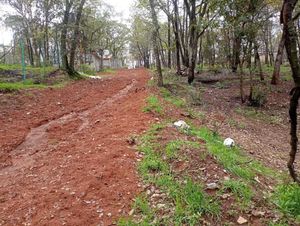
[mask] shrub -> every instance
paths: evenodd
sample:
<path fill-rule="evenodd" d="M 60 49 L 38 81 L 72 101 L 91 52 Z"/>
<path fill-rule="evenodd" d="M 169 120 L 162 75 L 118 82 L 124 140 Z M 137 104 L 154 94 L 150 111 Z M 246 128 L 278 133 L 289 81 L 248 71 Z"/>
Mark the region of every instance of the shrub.
<path fill-rule="evenodd" d="M 81 64 L 83 65 L 80 65 L 79 71 L 85 74 L 90 75 L 95 75 L 96 73 L 96 72 L 90 65 L 86 64 Z"/>
<path fill-rule="evenodd" d="M 264 88 L 260 86 L 255 86 L 254 88 L 253 86 L 252 96 L 250 100 L 250 104 L 251 106 L 260 107 L 264 105 L 267 101 L 267 90 Z"/>
<path fill-rule="evenodd" d="M 189 102 L 193 105 L 200 105 L 202 104 L 201 91 L 196 89 L 197 88 L 190 88 L 189 91 L 189 100 L 190 100 Z"/>

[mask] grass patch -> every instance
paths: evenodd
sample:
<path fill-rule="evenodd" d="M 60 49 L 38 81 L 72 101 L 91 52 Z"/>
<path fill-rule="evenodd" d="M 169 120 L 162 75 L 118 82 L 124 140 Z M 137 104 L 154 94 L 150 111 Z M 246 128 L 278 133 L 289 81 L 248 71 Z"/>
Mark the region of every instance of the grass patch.
<path fill-rule="evenodd" d="M 250 108 L 238 108 L 234 110 L 239 114 L 243 115 L 243 116 L 259 120 L 262 120 L 268 122 L 272 124 L 281 124 L 282 122 L 281 118 L 280 118 L 277 116 L 271 116 L 266 114 L 261 111 L 248 107 Z"/>
<path fill-rule="evenodd" d="M 149 96 L 146 100 L 147 104 L 143 109 L 143 112 L 150 112 L 160 114 L 162 114 L 163 110 L 163 108 L 160 103 L 159 99 L 154 95 Z"/>
<path fill-rule="evenodd" d="M 119 220 L 118 225 L 121 226 L 138 226 L 136 225 L 142 226 L 146 226 L 153 225 L 153 222 L 155 218 L 155 211 L 151 208 L 145 195 L 141 195 L 137 197 L 136 197 L 135 201 L 133 205 L 134 212 L 139 214 L 143 215 L 143 219 L 141 222 L 137 223 L 135 222 L 131 219 L 126 219 L 124 218 Z"/>
<path fill-rule="evenodd" d="M 292 76 L 291 69 L 289 65 L 281 65 L 280 70 L 280 75 L 281 73 L 282 80 L 286 81 L 290 81 L 292 80 Z M 273 66 L 263 65 L 262 69 L 264 70 L 262 71 L 270 76 L 272 76 L 274 71 L 274 67 Z"/>
<path fill-rule="evenodd" d="M 217 159 L 223 166 L 226 169 L 237 176 L 243 179 L 248 180 L 254 181 L 255 177 L 261 175 L 269 176 L 273 178 L 274 174 L 273 170 L 263 166 L 262 164 L 257 161 L 253 160 L 242 154 L 242 153 L 238 147 L 231 148 L 227 148 L 227 147 L 223 145 L 223 142 L 220 137 L 204 127 L 199 129 L 195 129 L 195 128 L 191 130 L 191 134 L 196 136 L 206 141 L 206 146 L 208 151 L 217 158 Z"/>
<path fill-rule="evenodd" d="M 4 92 L 4 93 L 8 92 L 12 92 L 17 91 L 22 89 L 37 88 L 45 88 L 48 86 L 41 84 L 35 84 L 31 81 L 33 80 L 27 80 L 23 82 L 10 83 L 6 82 L 0 82 L 0 92 Z"/>
<path fill-rule="evenodd" d="M 65 86 L 68 82 L 67 81 L 58 83 L 53 85 L 39 84 L 35 84 L 32 79 L 28 79 L 23 82 L 13 82 L 15 83 L 7 82 L 0 82 L 0 92 L 6 93 L 19 91 L 20 90 L 26 89 L 37 88 L 41 89 L 50 87 L 57 88 L 61 88 Z"/>
<path fill-rule="evenodd" d="M 250 203 L 253 196 L 253 193 L 250 187 L 244 182 L 240 180 L 235 180 L 231 179 L 223 182 L 223 190 L 227 190 L 233 193 L 239 201 L 240 201 L 246 206 L 248 206 Z"/>
<path fill-rule="evenodd" d="M 96 75 L 96 71 L 90 66 L 92 65 L 86 64 L 81 64 L 79 68 L 78 67 L 79 72 L 80 72 L 85 75 L 92 75 L 92 76 Z"/>
<path fill-rule="evenodd" d="M 195 183 L 188 179 L 186 184 L 178 190 L 181 193 L 177 193 L 175 201 L 176 205 L 175 210 L 175 224 L 178 225 L 186 224 L 189 225 L 195 225 L 199 224 L 199 220 L 202 215 L 205 214 L 212 216 L 219 216 L 220 208 L 217 202 L 214 201 L 204 194 L 203 189 L 201 186 Z"/>
<path fill-rule="evenodd" d="M 199 143 L 195 142 L 186 141 L 180 140 L 173 140 L 175 141 L 171 141 L 166 145 L 165 152 L 167 158 L 170 159 L 176 158 L 179 150 L 183 147 L 189 147 L 196 148 L 200 148 L 200 147 Z"/>
<path fill-rule="evenodd" d="M 179 149 L 185 145 L 198 148 L 199 144 L 195 142 L 184 141 L 180 140 L 174 141 L 170 141 L 165 148 L 165 152 L 159 151 L 161 148 L 157 140 L 157 136 L 161 130 L 166 126 L 162 124 L 156 124 L 143 136 L 141 138 L 141 143 L 139 147 L 140 152 L 144 153 L 144 157 L 138 166 L 139 171 L 145 182 L 155 185 L 157 187 L 166 194 L 172 202 L 171 205 L 173 205 L 175 210 L 167 219 L 159 219 L 159 216 L 154 217 L 153 215 L 155 211 L 145 204 L 146 200 L 137 199 L 136 204 L 137 202 L 139 207 L 139 212 L 142 216 L 142 223 L 137 223 L 131 220 L 122 220 L 118 225 L 196 225 L 199 223 L 199 219 L 205 214 L 216 217 L 219 216 L 220 209 L 219 204 L 204 192 L 202 186 L 194 182 L 190 178 L 186 178 L 185 183 L 179 179 L 174 177 L 169 164 L 164 159 L 165 154 L 170 157 L 174 157 Z M 156 219 L 156 223 L 152 223 L 154 218 Z"/>
<path fill-rule="evenodd" d="M 168 102 L 174 105 L 179 108 L 182 108 L 186 106 L 186 104 L 184 100 L 180 98 L 173 96 L 171 92 L 167 89 L 165 88 L 161 88 L 160 91 L 163 98 Z"/>
<path fill-rule="evenodd" d="M 239 129 L 245 129 L 246 127 L 246 125 L 244 123 L 240 122 L 237 121 L 233 119 L 230 119 L 229 118 L 228 123 L 230 126 L 235 127 Z"/>
<path fill-rule="evenodd" d="M 116 71 L 116 70 L 110 68 L 106 68 L 100 71 L 100 73 L 114 74 Z"/>
<path fill-rule="evenodd" d="M 278 187 L 274 195 L 274 200 L 275 203 L 282 212 L 290 216 L 291 216 L 295 217 L 297 221 L 300 221 L 300 187 L 298 184 L 294 183 L 292 184 L 282 185 L 278 186 Z"/>
<path fill-rule="evenodd" d="M 26 74 L 32 74 L 36 75 L 43 74 L 43 73 L 48 74 L 57 69 L 58 68 L 56 68 L 52 66 L 38 67 L 26 66 Z M 0 72 L 1 74 L 1 70 L 16 71 L 21 71 L 22 69 L 22 65 L 20 64 L 0 64 Z"/>

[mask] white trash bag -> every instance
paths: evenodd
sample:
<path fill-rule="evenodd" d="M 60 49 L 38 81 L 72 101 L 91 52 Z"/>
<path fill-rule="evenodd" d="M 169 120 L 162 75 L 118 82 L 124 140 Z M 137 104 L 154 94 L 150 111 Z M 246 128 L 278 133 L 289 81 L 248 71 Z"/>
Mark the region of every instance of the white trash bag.
<path fill-rule="evenodd" d="M 185 121 L 181 120 L 180 120 L 176 122 L 175 121 L 174 125 L 176 128 L 181 129 L 185 129 L 185 130 L 190 128 L 190 127 Z"/>
<path fill-rule="evenodd" d="M 227 147 L 231 147 L 230 148 L 235 146 L 235 144 L 234 140 L 230 138 L 226 138 L 224 141 L 223 145 Z"/>

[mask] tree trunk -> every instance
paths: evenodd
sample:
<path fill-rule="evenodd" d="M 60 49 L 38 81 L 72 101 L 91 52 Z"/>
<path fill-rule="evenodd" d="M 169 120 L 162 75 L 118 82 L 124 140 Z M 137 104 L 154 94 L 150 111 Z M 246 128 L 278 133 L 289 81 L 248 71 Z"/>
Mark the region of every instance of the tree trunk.
<path fill-rule="evenodd" d="M 272 78 L 271 83 L 271 84 L 275 85 L 279 84 L 280 72 L 280 67 L 282 63 L 283 54 L 285 41 L 285 36 L 283 33 L 280 41 L 276 58 L 274 65 L 274 69 Z"/>
<path fill-rule="evenodd" d="M 81 18 L 83 7 L 85 3 L 86 0 L 81 0 L 80 3 L 80 4 L 77 10 L 76 17 L 75 25 L 74 29 L 73 36 L 71 44 L 70 55 L 70 63 L 69 65 L 71 70 L 75 73 L 75 59 L 77 43 L 80 30 L 79 31 L 80 26 Z"/>
<path fill-rule="evenodd" d="M 168 68 L 170 68 L 170 70 L 172 66 L 171 55 L 171 20 L 169 16 L 168 17 L 168 35 L 167 33 L 168 39 Z M 170 4 L 169 0 L 167 2 L 167 9 L 169 13 L 170 10 Z"/>
<path fill-rule="evenodd" d="M 236 34 L 235 34 L 233 47 L 233 51 L 232 68 L 232 72 L 235 73 L 237 72 L 238 67 L 240 63 L 240 54 L 241 44 L 241 40 L 240 35 Z"/>
<path fill-rule="evenodd" d="M 268 25 L 268 23 L 265 28 L 264 34 L 265 50 L 265 64 L 268 65 L 269 65 L 269 44 L 268 33 L 269 35 L 268 28 L 269 30 Z"/>
<path fill-rule="evenodd" d="M 178 0 L 173 0 L 173 4 L 174 10 L 175 18 L 173 22 L 173 30 L 175 38 L 176 52 L 176 69 L 178 76 L 181 72 L 181 67 L 180 54 L 181 48 L 179 32 L 179 26 L 178 9 Z"/>
<path fill-rule="evenodd" d="M 259 71 L 260 80 L 263 81 L 264 79 L 264 77 L 262 67 L 260 58 L 259 54 L 257 40 L 256 42 L 255 40 L 254 45 L 255 58 Z"/>
<path fill-rule="evenodd" d="M 194 76 L 196 64 L 197 54 L 198 39 L 197 26 L 196 7 L 196 1 L 194 0 L 189 1 L 185 0 L 185 5 L 187 10 L 187 14 L 189 19 L 189 30 L 188 34 L 189 38 L 188 57 L 188 83 L 191 84 L 194 80 Z"/>
<path fill-rule="evenodd" d="M 155 11 L 155 7 L 154 0 L 149 0 L 151 11 L 152 21 L 154 26 L 153 33 L 153 40 L 154 52 L 156 60 L 156 64 L 158 76 L 158 81 L 157 85 L 160 87 L 164 86 L 163 85 L 163 80 L 161 67 L 161 63 L 160 59 L 158 38 L 159 34 L 159 26 L 156 13 Z"/>
<path fill-rule="evenodd" d="M 28 38 L 26 38 L 27 42 L 27 46 L 29 59 L 31 67 L 32 66 L 34 66 L 34 60 L 33 51 L 31 43 L 31 40 Z"/>
<path fill-rule="evenodd" d="M 292 89 L 291 93 L 290 109 L 289 109 L 291 128 L 290 132 L 291 136 L 291 145 L 290 158 L 287 165 L 291 176 L 294 180 L 296 182 L 300 185 L 300 181 L 294 167 L 294 164 L 297 152 L 298 145 L 297 126 L 297 113 L 298 103 L 300 95 L 300 66 L 297 47 L 297 34 L 296 29 L 294 25 L 293 18 L 293 12 L 298 0 L 284 0 L 284 1 L 281 13 L 281 22 L 285 26 L 283 31 L 285 38 L 285 46 L 287 53 L 288 58 L 292 69 L 292 74 L 295 86 L 296 87 Z"/>
<path fill-rule="evenodd" d="M 67 37 L 68 27 L 70 12 L 73 2 L 72 0 L 66 0 L 66 8 L 64 12 L 64 15 L 62 24 L 61 39 L 61 51 L 62 69 L 63 69 L 71 76 L 73 76 L 71 68 L 69 67 L 67 51 Z"/>

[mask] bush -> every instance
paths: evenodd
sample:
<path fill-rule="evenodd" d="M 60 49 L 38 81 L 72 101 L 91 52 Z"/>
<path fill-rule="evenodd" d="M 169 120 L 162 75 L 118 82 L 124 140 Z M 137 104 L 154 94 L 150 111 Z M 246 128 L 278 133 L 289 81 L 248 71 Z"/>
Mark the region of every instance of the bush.
<path fill-rule="evenodd" d="M 253 86 L 252 96 L 250 100 L 250 104 L 251 106 L 260 107 L 264 105 L 267 101 L 267 90 L 260 86 L 255 86 L 254 88 Z"/>
<path fill-rule="evenodd" d="M 196 89 L 197 88 L 190 88 L 189 91 L 189 101 L 191 105 L 201 105 L 202 103 L 201 91 Z"/>
<path fill-rule="evenodd" d="M 86 64 L 81 64 L 83 65 L 80 65 L 79 71 L 85 74 L 90 75 L 95 75 L 96 73 L 96 72 L 90 65 Z"/>

